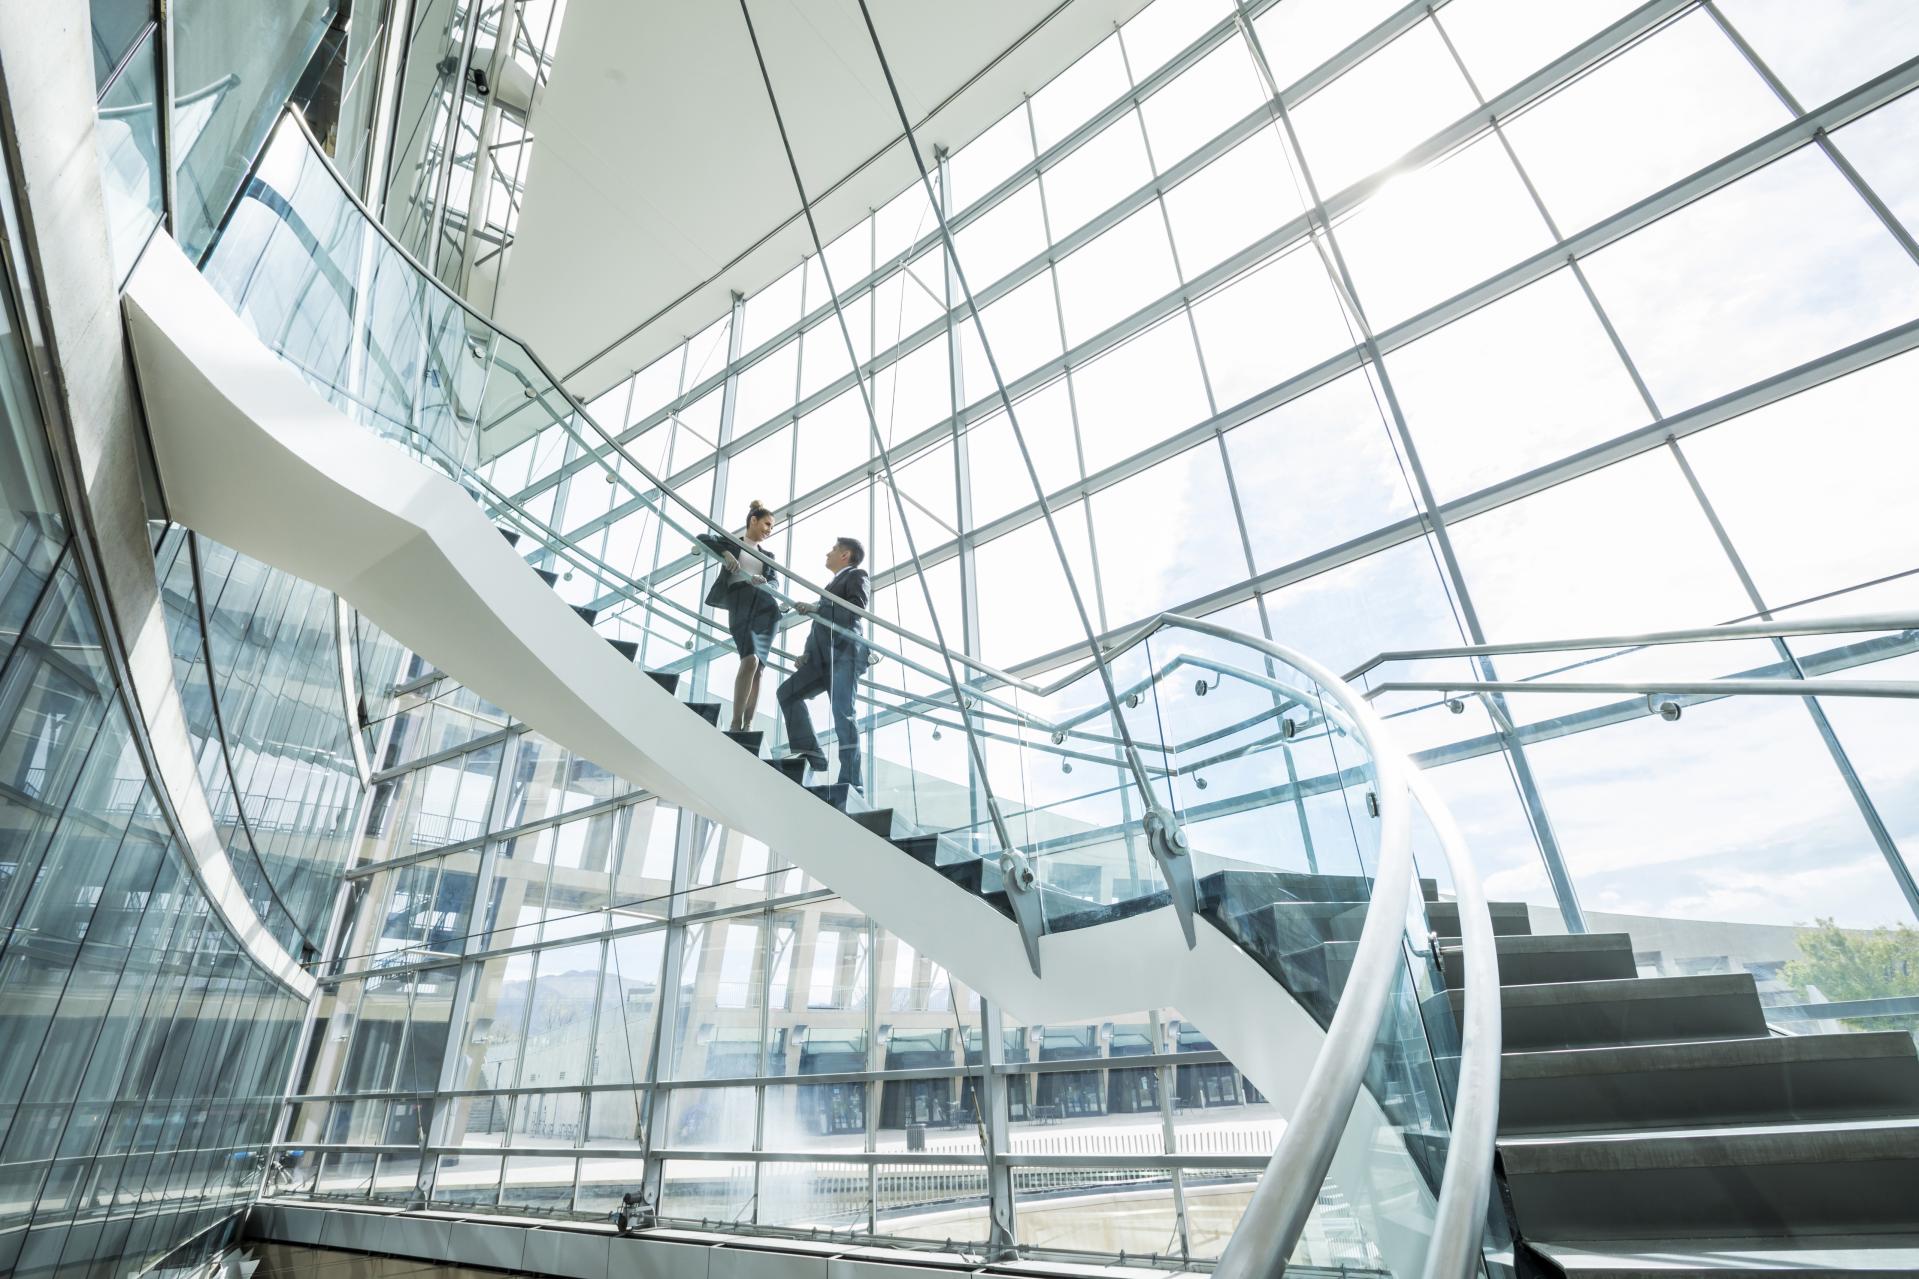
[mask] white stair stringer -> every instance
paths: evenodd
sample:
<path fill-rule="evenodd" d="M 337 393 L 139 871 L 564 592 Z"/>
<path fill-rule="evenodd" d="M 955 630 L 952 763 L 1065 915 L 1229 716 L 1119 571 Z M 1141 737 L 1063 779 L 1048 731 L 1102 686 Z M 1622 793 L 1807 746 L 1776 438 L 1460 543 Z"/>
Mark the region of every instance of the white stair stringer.
<path fill-rule="evenodd" d="M 1220 931 L 1203 926 L 1189 952 L 1170 908 L 1041 938 L 1043 980 L 1030 971 L 1016 924 L 741 749 L 619 655 L 530 570 L 459 486 L 341 414 L 256 338 L 164 233 L 151 242 L 125 293 L 125 318 L 170 518 L 255 558 L 334 591 L 442 671 L 551 739 L 637 785 L 771 845 L 852 904 L 1025 1024 L 1090 1021 L 1168 1004 L 1199 1026 L 1282 1114 L 1291 1114 L 1325 1034 L 1300 1004 Z M 1434 1204 L 1398 1133 L 1370 1094 L 1362 1089 L 1331 1173 L 1395 1272 L 1418 1270 Z"/>

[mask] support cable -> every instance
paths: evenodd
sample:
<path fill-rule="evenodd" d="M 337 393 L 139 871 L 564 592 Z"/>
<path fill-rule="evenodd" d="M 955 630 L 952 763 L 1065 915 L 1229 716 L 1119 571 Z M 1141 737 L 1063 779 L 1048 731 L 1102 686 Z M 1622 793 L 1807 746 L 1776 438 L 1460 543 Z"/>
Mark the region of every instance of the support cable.
<path fill-rule="evenodd" d="M 999 864 L 1033 972 L 1040 973 L 1038 938 L 1043 928 L 1035 874 L 1028 859 L 1016 847 L 991 787 L 987 764 L 967 694 L 962 689 L 896 481 L 889 450 L 880 429 L 870 387 L 833 280 L 824 245 L 747 1 L 740 0 L 741 11 L 809 234 L 850 363 L 884 479 L 923 597 L 933 634 L 962 725 L 1000 851 Z"/>
<path fill-rule="evenodd" d="M 991 376 L 1056 553 L 1077 616 L 1083 630 L 1121 742 L 1126 765 L 1146 804 L 1145 826 L 1150 845 L 1166 879 L 1189 948 L 1195 945 L 1196 894 L 1185 837 L 1172 813 L 1158 801 L 1122 710 L 1113 678 L 1022 429 L 968 280 L 960 263 L 954 238 L 876 27 L 867 0 L 858 0 L 860 11 L 923 190 L 936 219 L 946 256 L 979 340 Z"/>

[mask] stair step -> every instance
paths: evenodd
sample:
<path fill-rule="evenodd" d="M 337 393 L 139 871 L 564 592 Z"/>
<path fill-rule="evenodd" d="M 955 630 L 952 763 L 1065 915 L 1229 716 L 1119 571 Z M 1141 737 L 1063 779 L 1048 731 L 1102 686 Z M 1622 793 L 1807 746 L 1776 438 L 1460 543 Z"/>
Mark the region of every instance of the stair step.
<path fill-rule="evenodd" d="M 1797 1279 L 1823 1279 L 1830 1276 L 1919 1274 L 1919 1235 L 1889 1235 L 1852 1238 L 1749 1237 L 1688 1240 L 1679 1248 L 1670 1240 L 1583 1241 L 1579 1243 L 1534 1243 L 1534 1249 L 1572 1279 L 1761 1279 L 1766 1276 L 1790 1275 Z"/>
<path fill-rule="evenodd" d="M 717 727 L 721 704 L 717 702 L 688 702 L 688 708 L 703 718 L 711 725 Z"/>
<path fill-rule="evenodd" d="M 941 843 L 937 836 L 924 835 L 892 838 L 891 842 L 910 858 L 928 866 L 935 866 Z"/>
<path fill-rule="evenodd" d="M 979 894 L 983 901 L 1010 920 L 1017 922 L 1017 917 L 1008 895 L 1002 888 L 983 892 Z"/>
<path fill-rule="evenodd" d="M 656 670 L 649 670 L 645 672 L 648 677 L 670 694 L 676 694 L 680 679 L 680 673 Z"/>
<path fill-rule="evenodd" d="M 751 730 L 739 731 L 727 730 L 724 735 L 757 757 L 765 734 L 760 730 Z"/>
<path fill-rule="evenodd" d="M 1779 1122 L 1826 1122 L 1919 1114 L 1919 1052 L 1905 1032 L 1870 1032 L 1706 1041 L 1661 1045 L 1507 1054 L 1503 1060 L 1499 1118 L 1501 1135 Z"/>
<path fill-rule="evenodd" d="M 852 788 L 844 783 L 806 785 L 808 792 L 840 811 L 846 811 Z"/>
<path fill-rule="evenodd" d="M 1162 890 L 1109 903 L 1089 903 L 1082 907 L 1061 901 L 1063 894 L 1047 891 L 1049 903 L 1046 915 L 1048 932 L 1064 932 L 1109 923 L 1165 907 L 1171 904 L 1170 892 Z"/>
<path fill-rule="evenodd" d="M 1224 931 L 1247 949 L 1277 957 L 1328 941 L 1358 941 L 1370 903 L 1362 902 L 1274 902 L 1254 911 L 1220 917 L 1209 911 L 1204 914 L 1218 922 Z"/>
<path fill-rule="evenodd" d="M 1504 986 L 1637 977 L 1632 938 L 1624 932 L 1569 935 L 1520 935 L 1495 937 L 1500 981 Z M 1456 944 L 1440 947 L 1440 958 L 1448 986 L 1464 987 L 1463 948 Z"/>
<path fill-rule="evenodd" d="M 1372 896 L 1372 879 L 1361 876 L 1280 871 L 1235 871 L 1216 871 L 1200 878 L 1198 895 L 1201 906 L 1220 905 L 1231 911 L 1245 911 L 1278 901 L 1366 901 Z M 1430 879 L 1420 879 L 1419 884 L 1422 895 L 1430 902 L 1436 896 L 1437 882 Z"/>
<path fill-rule="evenodd" d="M 982 894 L 984 883 L 983 879 L 985 868 L 984 863 L 975 858 L 960 861 L 937 863 L 933 867 L 938 873 L 974 896 Z"/>
<path fill-rule="evenodd" d="M 1882 1234 L 1911 1231 L 1919 1195 L 1919 1119 L 1876 1124 L 1802 1125 L 1501 1140 L 1500 1155 L 1514 1212 L 1527 1240 L 1645 1240 Z"/>
<path fill-rule="evenodd" d="M 608 638 L 607 641 L 625 660 L 632 661 L 636 660 L 639 652 L 639 645 L 637 641 Z"/>
<path fill-rule="evenodd" d="M 793 757 L 788 756 L 768 760 L 769 764 L 775 768 L 791 781 L 803 784 L 806 771 L 805 761 Z"/>
<path fill-rule="evenodd" d="M 894 822 L 894 810 L 890 808 L 850 814 L 854 820 L 867 829 L 885 838 L 891 839 Z"/>
<path fill-rule="evenodd" d="M 1531 935 L 1529 911 L 1525 902 L 1488 902 L 1494 934 L 1498 936 Z M 1458 903 L 1454 901 L 1428 902 L 1426 908 L 1428 920 L 1435 934 L 1443 939 L 1457 940 L 1460 936 Z"/>
<path fill-rule="evenodd" d="M 598 616 L 598 610 L 584 605 L 575 604 L 570 606 L 580 618 L 589 625 L 594 624 Z"/>
<path fill-rule="evenodd" d="M 533 570 L 549 588 L 556 586 L 559 580 L 559 574 L 548 569 L 535 568 Z"/>
<path fill-rule="evenodd" d="M 521 538 L 520 533 L 514 530 L 503 528 L 497 529 L 510 546 L 517 546 Z"/>
<path fill-rule="evenodd" d="M 1670 1042 L 1765 1037 L 1767 1030 L 1751 974 L 1740 973 L 1681 977 L 1618 979 L 1501 987 L 1504 1049 L 1518 1052 Z M 1456 1016 L 1463 1005 L 1463 992 L 1456 989 L 1446 992 Z"/>

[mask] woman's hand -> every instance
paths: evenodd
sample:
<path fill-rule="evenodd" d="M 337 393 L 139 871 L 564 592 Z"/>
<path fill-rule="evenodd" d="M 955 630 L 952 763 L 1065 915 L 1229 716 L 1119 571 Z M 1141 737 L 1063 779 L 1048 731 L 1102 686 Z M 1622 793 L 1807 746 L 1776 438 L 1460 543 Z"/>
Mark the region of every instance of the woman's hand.
<path fill-rule="evenodd" d="M 757 574 L 751 580 L 756 584 L 765 585 L 768 581 L 768 577 L 764 574 Z"/>
<path fill-rule="evenodd" d="M 740 563 L 736 555 L 730 551 L 722 552 L 722 561 L 729 570 L 736 572 L 740 571 Z"/>

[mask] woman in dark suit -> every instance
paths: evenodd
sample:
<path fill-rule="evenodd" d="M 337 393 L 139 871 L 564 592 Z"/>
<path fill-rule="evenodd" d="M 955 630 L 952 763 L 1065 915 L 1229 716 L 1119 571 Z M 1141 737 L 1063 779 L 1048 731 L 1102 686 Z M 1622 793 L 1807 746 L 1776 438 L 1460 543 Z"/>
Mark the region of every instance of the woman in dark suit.
<path fill-rule="evenodd" d="M 739 661 L 734 690 L 732 728 L 736 732 L 750 729 L 756 710 L 762 674 L 781 610 L 773 596 L 761 588 L 777 579 L 777 566 L 761 545 L 772 535 L 775 522 L 773 512 L 756 500 L 751 503 L 742 542 L 716 535 L 701 535 L 699 540 L 718 555 L 726 567 L 709 592 L 706 603 L 726 610 Z"/>

